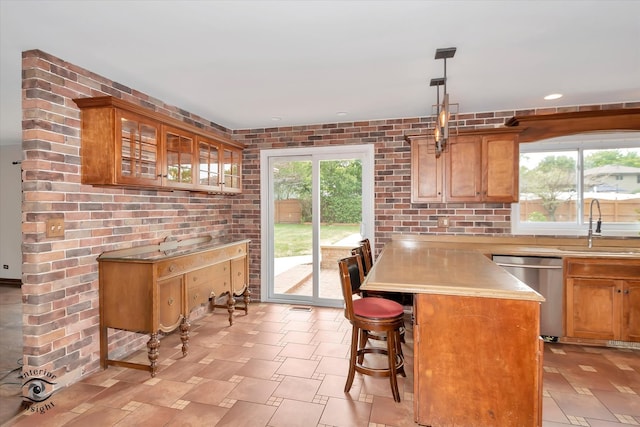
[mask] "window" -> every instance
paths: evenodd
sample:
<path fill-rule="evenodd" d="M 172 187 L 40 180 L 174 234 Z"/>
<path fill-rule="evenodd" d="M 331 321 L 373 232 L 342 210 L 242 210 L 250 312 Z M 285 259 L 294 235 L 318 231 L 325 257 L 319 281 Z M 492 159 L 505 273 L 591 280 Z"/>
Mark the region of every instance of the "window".
<path fill-rule="evenodd" d="M 603 134 L 583 134 L 532 143 L 520 143 L 520 163 L 519 180 L 520 184 L 519 203 L 512 204 L 512 230 L 514 234 L 560 235 L 586 235 L 590 214 L 595 220 L 602 215 L 602 236 L 638 235 L 640 231 L 640 132 L 623 132 L 611 136 Z M 597 203 L 593 203 L 594 198 L 599 201 L 600 211 Z"/>

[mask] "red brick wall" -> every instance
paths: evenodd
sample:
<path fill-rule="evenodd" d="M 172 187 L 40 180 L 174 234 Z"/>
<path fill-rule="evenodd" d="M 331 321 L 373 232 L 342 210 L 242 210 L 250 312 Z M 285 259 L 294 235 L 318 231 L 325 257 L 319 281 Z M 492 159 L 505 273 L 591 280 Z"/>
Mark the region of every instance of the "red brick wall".
<path fill-rule="evenodd" d="M 259 153 L 260 149 L 375 143 L 375 210 L 377 249 L 390 240 L 392 233 L 440 233 L 435 218 L 446 213 L 453 220 L 448 233 L 509 234 L 510 205 L 495 204 L 410 204 L 410 165 L 409 146 L 403 139 L 404 133 L 421 131 L 428 127 L 429 119 L 412 118 L 235 131 L 231 137 L 248 144 L 243 156 L 243 195 L 232 197 L 175 192 L 97 188 L 80 184 L 80 112 L 71 98 L 110 95 L 119 97 L 222 134 L 230 134 L 229 130 L 137 91 L 39 51 L 23 53 L 23 231 L 24 369 L 41 368 L 54 374 L 59 385 L 77 381 L 82 375 L 99 369 L 98 302 L 98 278 L 96 257 L 104 251 L 158 242 L 169 235 L 183 238 L 211 233 L 215 238 L 250 238 L 250 280 L 254 299 L 260 296 L 260 190 Z M 534 110 L 460 115 L 460 127 L 498 126 L 513 115 L 533 114 Z M 130 350 L 143 345 L 147 338 L 120 332 L 112 335 L 112 347 Z M 63 216 L 66 230 L 64 239 L 45 238 L 45 219 Z M 622 107 L 609 105 L 583 107 L 579 109 Z"/>
<path fill-rule="evenodd" d="M 406 118 L 382 120 L 351 122 L 235 131 L 233 137 L 246 144 L 243 161 L 243 195 L 234 201 L 234 216 L 242 234 L 252 239 L 251 288 L 254 296 L 260 293 L 260 150 L 282 148 L 360 144 L 375 144 L 375 245 L 377 252 L 389 241 L 394 233 L 435 234 L 467 234 L 498 235 L 511 234 L 511 204 L 495 203 L 426 203 L 412 204 L 410 200 L 410 144 L 404 140 L 404 134 L 417 134 L 426 132 L 432 122 L 432 118 Z M 453 121 L 459 129 L 471 129 L 500 127 L 507 120 L 515 115 L 521 116 L 534 114 L 618 108 L 637 108 L 639 103 L 582 106 L 461 114 Z M 437 227 L 437 217 L 444 215 L 450 217 L 450 228 Z"/>
<path fill-rule="evenodd" d="M 98 273 L 97 256 L 105 251 L 159 242 L 168 236 L 176 236 L 180 239 L 207 234 L 219 239 L 233 236 L 232 197 L 178 191 L 172 192 L 94 187 L 80 184 L 80 112 L 71 98 L 110 95 L 124 99 L 228 136 L 229 132 L 224 128 L 146 95 L 39 51 L 30 51 L 23 54 L 23 204 L 22 208 L 23 254 L 23 279 L 24 369 L 37 367 L 55 374 L 59 385 L 75 381 L 79 376 L 99 368 L 99 342 Z M 146 342 L 146 337 L 120 332 L 112 335 L 112 348 L 132 348 Z M 47 238 L 45 234 L 45 219 L 63 217 L 66 229 L 64 238 Z"/>

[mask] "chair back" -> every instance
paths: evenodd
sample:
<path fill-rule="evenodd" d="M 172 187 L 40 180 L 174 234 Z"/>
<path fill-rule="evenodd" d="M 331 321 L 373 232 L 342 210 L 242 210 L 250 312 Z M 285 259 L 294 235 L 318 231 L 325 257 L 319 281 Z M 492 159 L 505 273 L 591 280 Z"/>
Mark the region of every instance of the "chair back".
<path fill-rule="evenodd" d="M 338 260 L 339 271 L 341 282 L 343 296 L 345 304 L 345 317 L 349 320 L 354 320 L 353 297 L 354 294 L 360 294 L 360 286 L 364 280 L 364 276 L 360 257 L 358 255 L 355 255 Z"/>
<path fill-rule="evenodd" d="M 363 269 L 363 274 L 366 278 L 366 276 L 368 272 L 366 269 L 365 264 L 365 256 L 364 251 L 362 246 L 354 247 L 351 251 L 351 255 L 357 256 L 360 258 Z"/>
<path fill-rule="evenodd" d="M 367 237 L 359 242 L 361 248 L 363 252 L 363 260 L 364 258 L 363 266 L 365 277 L 371 269 L 373 264 L 373 258 L 370 241 Z"/>

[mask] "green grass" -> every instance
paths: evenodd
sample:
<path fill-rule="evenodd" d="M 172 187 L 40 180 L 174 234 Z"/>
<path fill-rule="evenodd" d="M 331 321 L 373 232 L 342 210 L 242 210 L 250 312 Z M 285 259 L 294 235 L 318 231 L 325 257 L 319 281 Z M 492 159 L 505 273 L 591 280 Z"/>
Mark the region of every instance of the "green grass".
<path fill-rule="evenodd" d="M 312 237 L 312 228 L 311 224 L 275 224 L 274 228 L 275 236 L 275 258 L 283 257 L 305 255 L 311 255 Z M 322 225 L 320 231 L 320 237 L 321 245 L 333 244 L 344 238 L 356 233 L 359 233 L 360 229 L 359 224 L 334 224 L 332 225 Z"/>

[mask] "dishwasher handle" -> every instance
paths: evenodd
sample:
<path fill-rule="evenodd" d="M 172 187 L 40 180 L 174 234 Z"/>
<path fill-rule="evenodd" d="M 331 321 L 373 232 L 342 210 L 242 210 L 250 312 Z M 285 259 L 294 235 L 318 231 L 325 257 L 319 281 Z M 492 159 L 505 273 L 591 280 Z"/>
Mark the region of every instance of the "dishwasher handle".
<path fill-rule="evenodd" d="M 524 264 L 518 264 L 508 263 L 496 262 L 496 265 L 503 267 L 529 268 L 534 269 L 561 269 L 564 267 L 561 265 L 546 265 Z"/>

